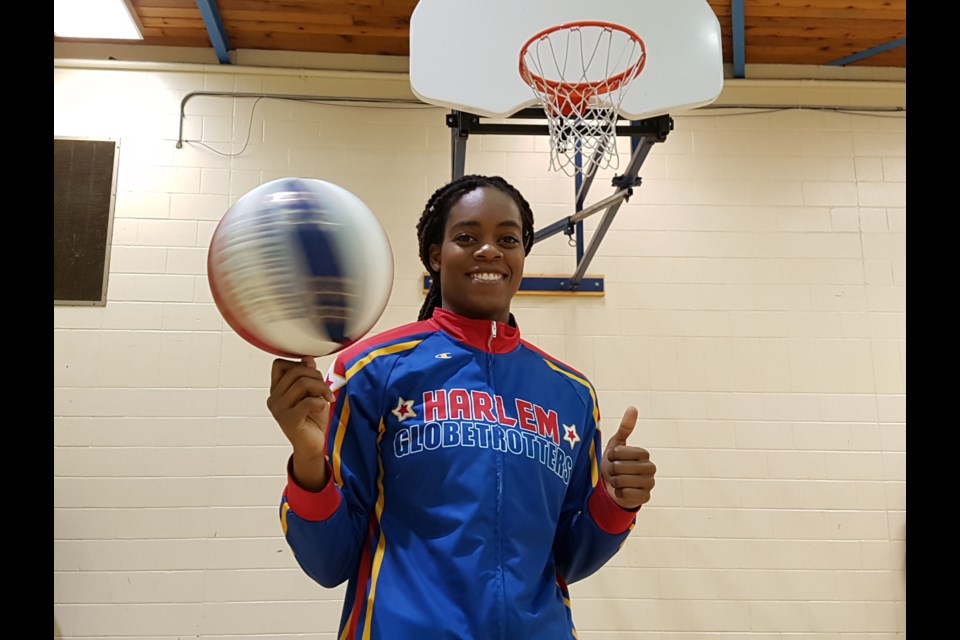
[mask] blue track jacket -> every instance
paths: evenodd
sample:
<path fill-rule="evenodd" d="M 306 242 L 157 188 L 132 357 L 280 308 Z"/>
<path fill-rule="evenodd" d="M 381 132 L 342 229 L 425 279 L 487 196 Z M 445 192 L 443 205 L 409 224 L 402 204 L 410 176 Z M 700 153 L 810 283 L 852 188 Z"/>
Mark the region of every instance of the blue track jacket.
<path fill-rule="evenodd" d="M 522 340 L 517 327 L 487 320 L 472 320 L 438 308 L 431 319 L 406 325 L 352 345 L 338 355 L 326 378 L 336 396 L 327 437 L 329 482 L 321 492 L 306 492 L 289 475 L 279 509 L 283 532 L 301 568 L 318 583 L 329 588 L 349 580 L 338 639 L 405 640 L 552 640 L 576 638 L 567 585 L 592 574 L 616 553 L 634 525 L 636 512 L 620 508 L 608 497 L 597 466 L 602 453 L 596 392 L 584 376 Z"/>

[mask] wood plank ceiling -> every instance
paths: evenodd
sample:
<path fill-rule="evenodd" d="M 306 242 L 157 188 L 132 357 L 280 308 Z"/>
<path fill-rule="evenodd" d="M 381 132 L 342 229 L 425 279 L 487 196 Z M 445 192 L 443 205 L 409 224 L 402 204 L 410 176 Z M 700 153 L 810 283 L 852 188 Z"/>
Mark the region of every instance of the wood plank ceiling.
<path fill-rule="evenodd" d="M 229 63 L 229 52 L 238 49 L 302 52 L 364 54 L 382 56 L 408 56 L 409 19 L 418 0 L 129 0 L 143 26 L 143 46 L 214 48 L 221 63 Z M 721 25 L 724 62 L 732 65 L 734 77 L 744 77 L 747 64 L 879 67 L 906 69 L 906 0 L 708 0 Z M 54 37 L 56 42 L 72 42 Z"/>

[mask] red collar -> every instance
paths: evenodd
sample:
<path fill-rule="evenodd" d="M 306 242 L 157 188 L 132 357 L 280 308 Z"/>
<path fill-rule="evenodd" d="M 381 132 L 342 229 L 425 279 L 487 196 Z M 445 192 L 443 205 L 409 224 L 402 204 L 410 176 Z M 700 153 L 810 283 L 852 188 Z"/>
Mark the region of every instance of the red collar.
<path fill-rule="evenodd" d="M 512 315 L 510 317 L 510 324 L 489 320 L 467 318 L 438 307 L 434 311 L 429 322 L 435 323 L 437 327 L 454 338 L 476 349 L 495 354 L 507 353 L 515 349 L 520 343 L 520 332 Z"/>

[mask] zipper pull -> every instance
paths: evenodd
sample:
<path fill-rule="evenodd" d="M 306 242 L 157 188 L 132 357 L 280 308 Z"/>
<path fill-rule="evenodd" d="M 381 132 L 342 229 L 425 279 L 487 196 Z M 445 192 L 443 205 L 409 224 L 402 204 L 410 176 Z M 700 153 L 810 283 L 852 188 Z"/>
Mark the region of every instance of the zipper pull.
<path fill-rule="evenodd" d="M 497 323 L 494 319 L 491 322 L 491 335 L 488 341 L 488 350 L 492 351 L 493 347 L 493 341 L 497 335 Z"/>

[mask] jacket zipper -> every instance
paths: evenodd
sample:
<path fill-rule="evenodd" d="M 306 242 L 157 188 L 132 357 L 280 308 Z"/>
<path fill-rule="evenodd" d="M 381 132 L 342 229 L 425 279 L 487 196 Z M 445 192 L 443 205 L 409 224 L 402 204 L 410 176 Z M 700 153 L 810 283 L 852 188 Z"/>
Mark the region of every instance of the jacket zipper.
<path fill-rule="evenodd" d="M 503 470 L 502 466 L 503 462 L 502 454 L 498 454 L 496 460 L 496 538 L 498 589 L 500 627 L 498 636 L 502 639 L 506 638 L 505 585 L 503 567 L 502 545 L 503 547 L 502 532 Z M 487 355 L 488 377 L 491 390 L 496 393 L 493 371 L 494 353 L 494 341 L 497 336 L 497 322 L 492 319 L 490 335 L 488 339 L 488 351 Z M 499 425 L 493 428 L 502 428 Z"/>

